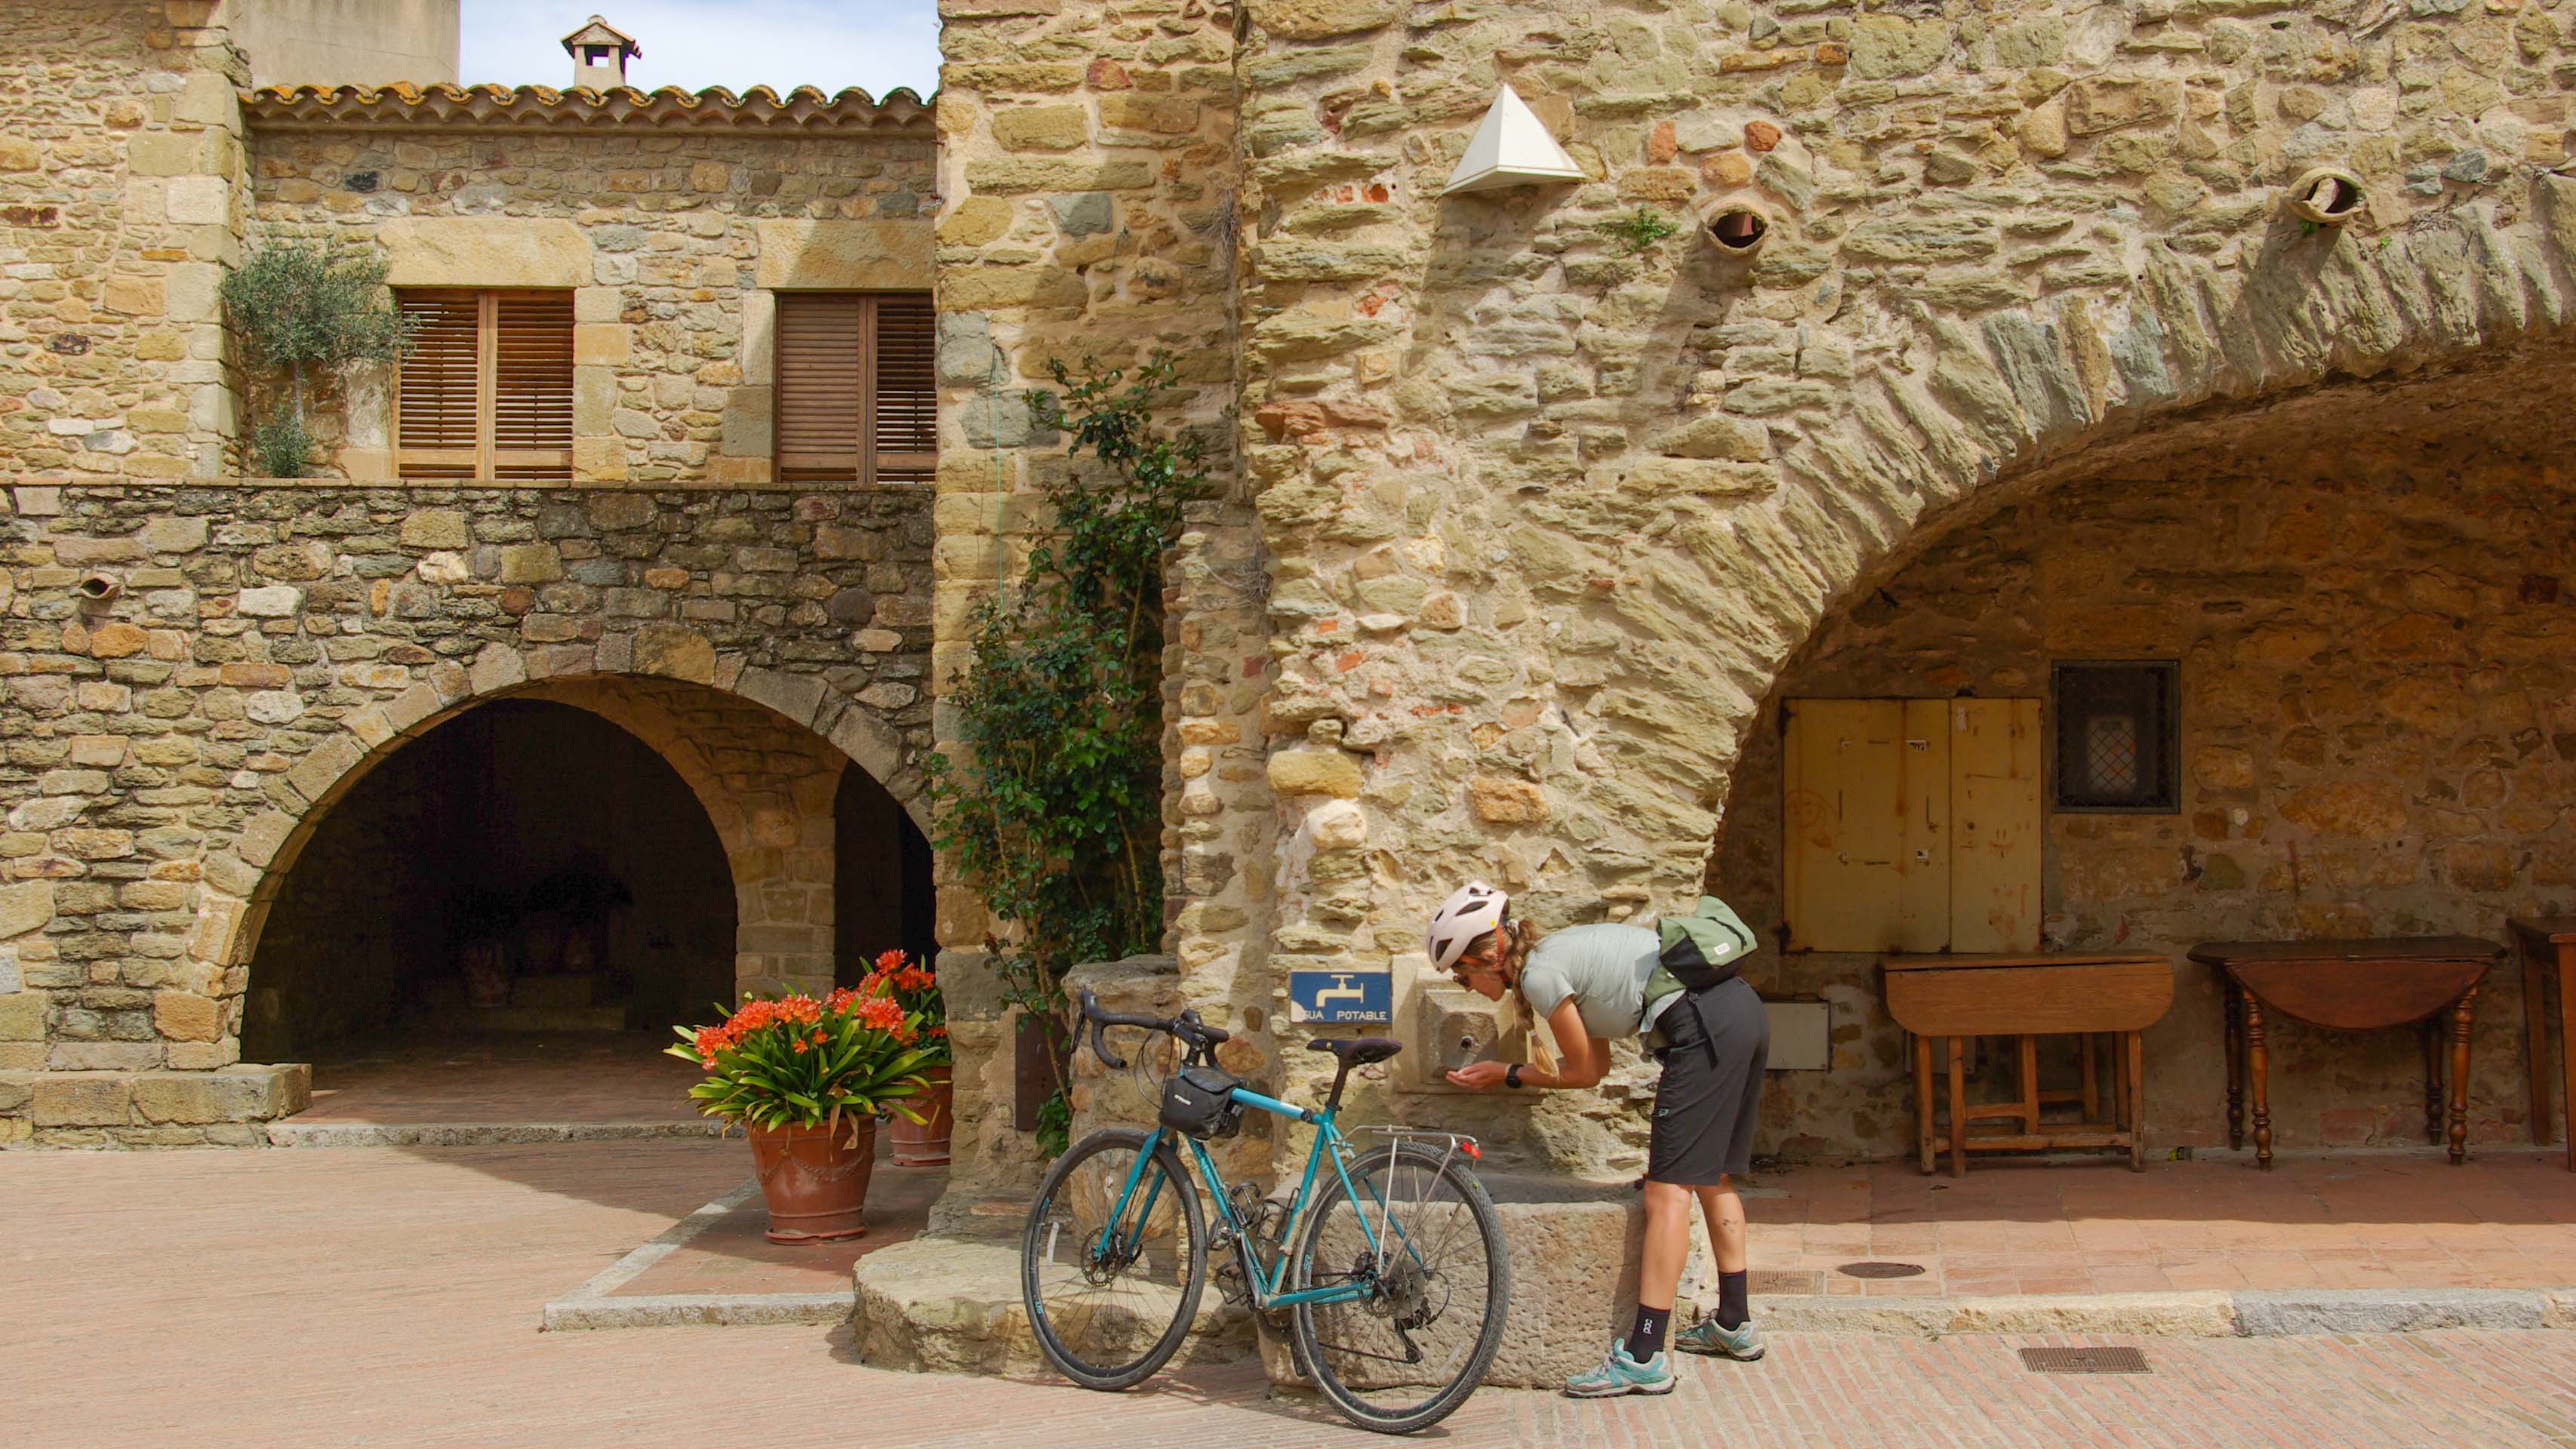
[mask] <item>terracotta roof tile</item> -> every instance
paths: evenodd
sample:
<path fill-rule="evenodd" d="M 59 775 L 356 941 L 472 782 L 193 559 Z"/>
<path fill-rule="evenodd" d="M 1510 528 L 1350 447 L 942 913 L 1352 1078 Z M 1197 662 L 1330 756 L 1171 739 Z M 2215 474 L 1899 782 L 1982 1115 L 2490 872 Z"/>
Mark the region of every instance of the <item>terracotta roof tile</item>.
<path fill-rule="evenodd" d="M 854 87 L 829 96 L 814 87 L 797 87 L 783 97 L 762 85 L 739 96 L 719 86 L 692 93 L 672 86 L 648 93 L 628 86 L 599 91 L 584 87 L 558 90 L 549 87 L 394 83 L 384 86 L 272 85 L 242 94 L 247 119 L 254 128 L 287 129 L 352 126 L 379 126 L 477 130 L 596 129 L 615 127 L 739 128 L 814 133 L 878 131 L 933 133 L 932 108 L 908 88 L 897 88 L 880 101 Z"/>

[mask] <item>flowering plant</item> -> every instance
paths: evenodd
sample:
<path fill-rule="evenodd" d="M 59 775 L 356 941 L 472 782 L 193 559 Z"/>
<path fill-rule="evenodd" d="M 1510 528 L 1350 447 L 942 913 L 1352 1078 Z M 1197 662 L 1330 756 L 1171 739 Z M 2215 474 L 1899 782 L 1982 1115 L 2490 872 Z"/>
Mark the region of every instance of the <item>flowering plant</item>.
<path fill-rule="evenodd" d="M 925 966 L 913 963 L 902 950 L 896 949 L 879 954 L 871 972 L 860 981 L 856 989 L 862 996 L 882 996 L 893 1000 L 921 1028 L 927 1066 L 947 1065 L 951 1060 L 944 1004 L 934 973 Z"/>
<path fill-rule="evenodd" d="M 901 1101 L 924 1088 L 923 1068 L 934 1064 L 931 1040 L 936 1040 L 938 1059 L 945 1060 L 945 1038 L 927 1039 L 922 1023 L 891 996 L 842 987 L 819 1000 L 803 993 L 777 998 L 749 997 L 713 1027 L 675 1027 L 680 1043 L 665 1049 L 669 1055 L 697 1062 L 710 1075 L 689 1090 L 702 1114 L 769 1128 L 837 1125 L 842 1117 L 897 1111 L 918 1120 Z"/>

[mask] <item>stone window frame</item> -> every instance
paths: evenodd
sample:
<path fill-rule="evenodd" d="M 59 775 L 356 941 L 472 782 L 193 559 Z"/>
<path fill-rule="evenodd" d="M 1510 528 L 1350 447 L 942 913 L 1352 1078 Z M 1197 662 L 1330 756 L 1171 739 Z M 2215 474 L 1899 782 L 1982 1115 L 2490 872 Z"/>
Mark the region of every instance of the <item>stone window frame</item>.
<path fill-rule="evenodd" d="M 771 327 L 772 429 L 772 474 L 779 481 L 864 487 L 931 487 L 935 479 L 938 389 L 935 365 L 936 313 L 933 295 L 928 289 L 797 289 L 774 292 L 775 317 Z M 793 312 L 820 301 L 860 302 L 861 341 L 852 378 L 858 412 L 854 453 L 845 472 L 839 465 L 790 460 L 790 423 L 787 400 L 792 383 L 789 353 Z M 930 448 L 880 453 L 876 411 L 881 400 L 877 384 L 886 356 L 879 322 L 889 301 L 917 306 L 917 335 L 907 335 L 905 342 L 916 348 Z M 912 475 L 888 479 L 889 472 Z"/>
<path fill-rule="evenodd" d="M 390 368 L 389 395 L 393 466 L 397 477 L 454 477 L 521 482 L 567 482 L 573 477 L 575 428 L 573 423 L 575 298 L 571 288 L 407 286 L 394 288 L 397 308 L 429 298 L 472 298 L 477 312 L 473 447 L 430 448 L 405 446 L 402 378 L 409 359 Z M 503 304 L 537 299 L 561 305 L 563 395 L 546 409 L 561 414 L 563 448 L 501 447 Z M 423 468 L 466 472 L 421 473 Z M 539 320 L 551 327 L 552 315 Z"/>
<path fill-rule="evenodd" d="M 2182 811 L 2180 662 L 2171 658 L 2123 659 L 2053 659 L 2048 693 L 2049 743 L 2044 757 L 2049 776 L 2046 797 L 2050 811 L 2062 814 L 2175 815 Z M 2076 744 L 2068 733 L 2074 717 L 2092 718 L 2095 712 L 2070 707 L 2070 689 L 2101 688 L 2104 682 L 2148 689 L 2154 705 L 2146 714 L 2140 761 L 2152 764 L 2129 799 L 2071 795 L 2066 752 Z"/>

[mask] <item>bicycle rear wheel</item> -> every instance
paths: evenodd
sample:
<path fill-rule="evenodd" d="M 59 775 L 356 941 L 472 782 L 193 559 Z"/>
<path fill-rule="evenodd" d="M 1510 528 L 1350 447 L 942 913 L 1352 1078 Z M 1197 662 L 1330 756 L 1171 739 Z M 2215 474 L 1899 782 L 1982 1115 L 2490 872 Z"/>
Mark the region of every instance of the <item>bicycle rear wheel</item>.
<path fill-rule="evenodd" d="M 1291 1327 L 1317 1385 L 1344 1415 L 1362 1427 L 1387 1433 L 1412 1433 L 1455 1411 L 1480 1384 L 1500 1346 L 1510 1294 L 1508 1256 L 1490 1197 L 1461 1154 L 1401 1141 L 1353 1154 L 1348 1166 L 1357 1201 L 1336 1176 L 1326 1182 L 1293 1269 L 1295 1289 L 1361 1284 L 1366 1296 L 1338 1303 L 1297 1305 Z"/>
<path fill-rule="evenodd" d="M 1072 1146 L 1049 1170 L 1033 1200 L 1024 1233 L 1022 1264 L 1024 1302 L 1041 1351 L 1051 1365 L 1079 1385 L 1098 1390 L 1123 1390 L 1149 1377 L 1175 1354 L 1195 1318 L 1205 1281 L 1204 1221 L 1200 1206 L 1171 1141 L 1161 1140 L 1137 1168 L 1149 1134 L 1133 1129 L 1105 1129 Z"/>

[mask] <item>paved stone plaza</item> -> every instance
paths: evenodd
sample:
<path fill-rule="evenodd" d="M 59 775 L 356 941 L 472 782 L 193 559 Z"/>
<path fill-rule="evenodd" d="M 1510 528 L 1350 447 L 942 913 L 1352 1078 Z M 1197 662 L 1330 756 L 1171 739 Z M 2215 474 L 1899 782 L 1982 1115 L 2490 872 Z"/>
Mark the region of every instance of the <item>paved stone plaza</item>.
<path fill-rule="evenodd" d="M 20 1226 L 0 1264 L 0 1296 L 46 1311 L 9 1314 L 0 1341 L 14 1383 L 2 1443 L 127 1449 L 172 1446 L 827 1444 L 835 1446 L 1377 1443 L 1308 1401 L 1271 1398 L 1250 1364 L 1192 1371 L 1115 1399 L 1048 1383 L 893 1374 L 852 1362 L 846 1329 L 819 1325 L 538 1333 L 539 1299 L 582 1280 L 746 1174 L 740 1143 L 660 1142 L 452 1149 L 12 1155 L 0 1180 L 0 1217 Z M 2081 1378 L 2025 1374 L 2012 1351 L 2039 1338 L 1783 1335 L 1759 1366 L 1691 1362 L 1683 1388 L 1669 1400 L 1580 1403 L 1528 1391 L 1485 1391 L 1432 1437 L 1456 1444 L 2071 1445 L 2521 1446 L 2576 1443 L 2576 1332 L 2442 1333 L 2334 1338 L 2142 1339 L 2153 1376 Z M 137 1241 L 171 1245 L 146 1271 L 131 1252 Z"/>

